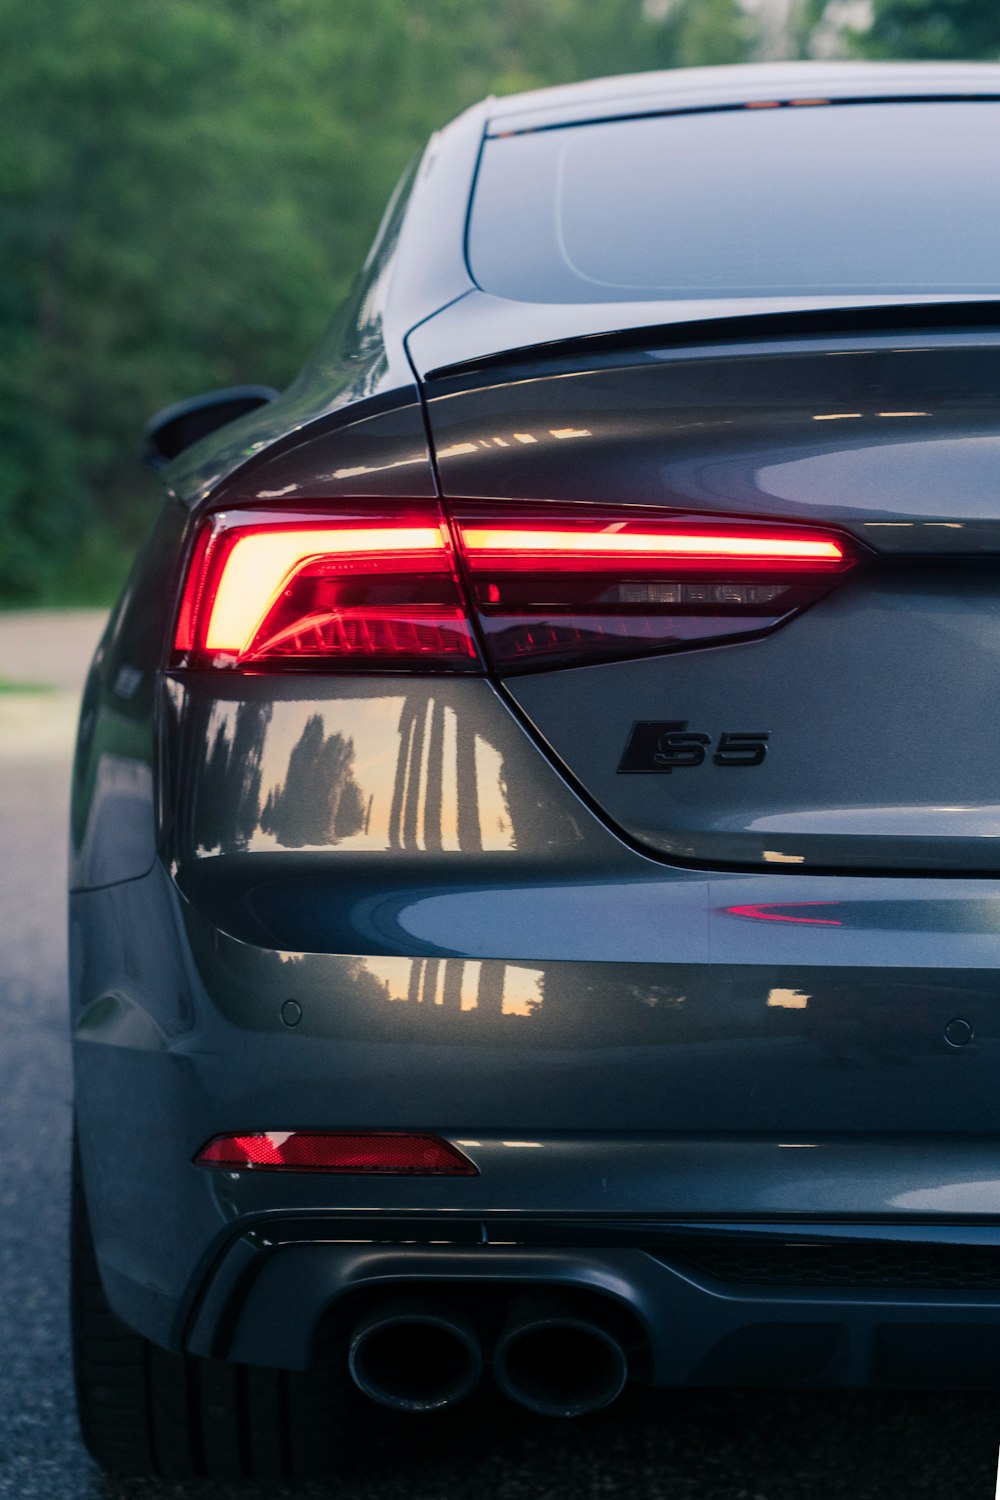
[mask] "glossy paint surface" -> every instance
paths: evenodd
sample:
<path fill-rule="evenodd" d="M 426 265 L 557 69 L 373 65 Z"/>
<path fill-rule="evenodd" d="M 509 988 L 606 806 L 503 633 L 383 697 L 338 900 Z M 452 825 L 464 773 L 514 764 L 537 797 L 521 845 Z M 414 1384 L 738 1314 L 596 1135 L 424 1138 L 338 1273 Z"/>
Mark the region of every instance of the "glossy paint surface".
<path fill-rule="evenodd" d="M 421 407 L 413 391 L 400 390 L 347 409 L 326 420 L 320 433 L 311 432 L 297 441 L 291 436 L 276 454 L 264 456 L 251 472 L 221 487 L 213 494 L 213 508 L 219 504 L 264 503 L 293 506 L 298 502 L 317 499 L 420 498 L 435 495 Z"/>
<path fill-rule="evenodd" d="M 511 680 L 509 691 L 563 762 L 616 824 L 645 846 L 686 861 L 856 869 L 995 872 L 1000 868 L 1000 818 L 995 747 L 1000 739 L 1000 715 L 981 685 L 995 678 L 1000 660 L 1000 606 L 995 577 L 956 577 L 938 572 L 881 580 L 875 575 L 846 586 L 764 640 L 648 660 Z M 717 742 L 720 731 L 768 733 L 766 761 L 758 767 L 720 767 L 709 760 L 664 774 L 623 775 L 617 770 L 633 721 L 684 720 Z M 942 714 L 950 724 L 941 739 L 929 728 Z"/>
<path fill-rule="evenodd" d="M 186 519 L 182 506 L 169 502 L 158 516 L 107 625 L 90 670 L 82 699 L 73 774 L 69 883 L 72 890 L 140 877 L 149 871 L 155 859 L 158 834 L 155 772 L 157 735 L 155 717 L 159 687 L 158 672 L 172 619 Z"/>
<path fill-rule="evenodd" d="M 737 340 L 697 347 L 650 346 L 632 353 L 588 349 L 545 361 L 543 351 L 530 361 L 428 382 L 428 407 L 444 493 L 450 497 L 664 504 L 691 513 L 756 516 L 843 526 L 879 553 L 934 556 L 998 551 L 1000 520 L 992 479 L 1000 463 L 996 415 L 1000 394 L 1000 343 L 995 332 L 919 333 L 899 332 Z"/>
<path fill-rule="evenodd" d="M 174 675 L 169 693 L 178 729 L 170 859 L 182 867 L 208 857 L 295 851 L 336 852 L 342 861 L 355 854 L 405 855 L 417 862 L 444 856 L 495 856 L 498 871 L 507 855 L 526 860 L 584 853 L 587 842 L 581 823 L 593 824 L 559 777 L 540 760 L 493 686 L 480 679 L 397 677 L 247 676 L 221 685 L 202 674 Z M 614 840 L 595 829 L 591 841 L 613 846 Z"/>
<path fill-rule="evenodd" d="M 650 851 L 687 862 L 845 869 L 996 871 L 999 824 L 994 751 L 1000 726 L 981 684 L 996 677 L 999 646 L 1000 508 L 991 476 L 1000 469 L 995 413 L 1000 393 L 1000 347 L 991 333 L 832 338 L 605 356 L 582 368 L 565 360 L 431 382 L 429 407 L 443 487 L 447 496 L 606 503 L 673 506 L 679 515 L 742 516 L 839 524 L 865 544 L 868 562 L 833 593 L 762 641 L 662 654 L 658 659 L 513 677 L 505 685 L 540 737 L 616 826 Z M 717 738 L 727 732 L 768 735 L 766 760 L 758 767 L 687 766 L 662 775 L 622 775 L 618 769 L 634 723 L 659 721 Z M 943 741 L 922 728 L 944 714 L 950 727 Z"/>
<path fill-rule="evenodd" d="M 931 883 L 726 877 L 682 891 L 633 886 L 638 916 L 621 895 L 597 924 L 594 886 L 568 891 L 546 910 L 549 945 L 571 953 L 582 913 L 592 927 L 589 959 L 532 958 L 546 943 L 523 919 L 552 889 L 439 890 L 429 912 L 397 891 L 399 927 L 474 933 L 478 952 L 514 949 L 510 960 L 278 951 L 226 937 L 157 872 L 146 878 L 74 898 L 75 1029 L 80 1107 L 89 1123 L 84 1146 L 99 1246 L 139 1307 L 146 1287 L 178 1300 L 226 1226 L 320 1210 L 464 1209 L 468 1211 L 743 1216 L 805 1214 L 817 1222 L 868 1214 L 937 1219 L 992 1212 L 988 1142 L 995 1117 L 997 913 L 981 882 Z M 453 1140 L 474 1159 L 481 1176 L 463 1181 L 308 1179 L 204 1172 L 187 1164 L 207 1139 L 226 1130 L 292 1127 L 426 1129 Z M 803 896 L 822 901 L 829 925 L 799 924 Z M 973 1039 L 956 1048 L 944 1034 L 955 1018 L 967 1019 Z M 127 1244 L 118 1233 L 125 1183 L 134 1216 Z M 138 1117 L 172 1122 L 168 1130 L 134 1131 Z M 290 997 L 303 1014 L 294 1028 L 281 1015 Z"/>

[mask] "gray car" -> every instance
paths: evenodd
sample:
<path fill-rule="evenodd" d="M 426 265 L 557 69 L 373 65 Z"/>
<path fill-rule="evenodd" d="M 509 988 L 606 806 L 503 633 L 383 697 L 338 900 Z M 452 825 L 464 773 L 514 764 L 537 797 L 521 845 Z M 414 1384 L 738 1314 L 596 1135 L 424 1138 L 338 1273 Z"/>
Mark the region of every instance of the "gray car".
<path fill-rule="evenodd" d="M 400 185 L 352 294 L 317 353 L 287 392 L 244 387 L 182 403 L 149 424 L 146 457 L 164 470 L 164 506 L 110 620 L 86 686 L 73 785 L 71 932 L 75 1068 L 74 1331 L 82 1430 L 97 1461 L 117 1472 L 274 1478 L 323 1472 L 345 1452 L 362 1403 L 418 1413 L 460 1402 L 485 1381 L 533 1412 L 578 1417 L 612 1402 L 629 1379 L 657 1385 L 986 1386 L 1000 1385 L 1000 1175 L 997 1170 L 1000 902 L 1000 66 L 807 64 L 652 74 L 484 101 L 438 134 Z"/>

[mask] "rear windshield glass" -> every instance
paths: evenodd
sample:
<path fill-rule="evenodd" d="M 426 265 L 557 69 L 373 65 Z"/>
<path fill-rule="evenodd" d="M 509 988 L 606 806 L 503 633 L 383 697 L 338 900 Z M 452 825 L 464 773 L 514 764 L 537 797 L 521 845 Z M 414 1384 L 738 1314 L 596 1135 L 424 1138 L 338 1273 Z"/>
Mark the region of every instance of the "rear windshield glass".
<path fill-rule="evenodd" d="M 740 109 L 557 128 L 487 141 L 474 196 L 469 232 L 469 261 L 476 283 L 489 292 L 519 300 L 569 302 L 853 293 L 997 293 L 1000 289 L 1000 103 L 972 101 Z"/>

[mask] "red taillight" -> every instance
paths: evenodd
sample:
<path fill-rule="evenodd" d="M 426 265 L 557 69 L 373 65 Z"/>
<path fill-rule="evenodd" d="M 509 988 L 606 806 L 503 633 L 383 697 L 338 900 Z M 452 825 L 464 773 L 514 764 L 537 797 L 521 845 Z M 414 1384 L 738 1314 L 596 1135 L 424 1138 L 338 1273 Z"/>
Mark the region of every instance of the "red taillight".
<path fill-rule="evenodd" d="M 478 1175 L 473 1163 L 452 1145 L 434 1136 L 415 1134 L 336 1132 L 267 1132 L 217 1136 L 194 1158 L 199 1165 L 239 1170 L 282 1170 L 352 1174 L 419 1175 Z"/>
<path fill-rule="evenodd" d="M 630 523 L 619 520 L 602 526 L 553 529 L 541 524 L 531 528 L 518 523 L 488 526 L 460 525 L 461 541 L 474 566 L 532 572 L 545 565 L 559 572 L 607 571 L 609 566 L 661 570 L 709 569 L 726 574 L 735 566 L 739 568 L 791 569 L 840 566 L 846 561 L 842 544 L 830 538 L 732 532 L 728 528 L 654 531 L 637 522 Z"/>
<path fill-rule="evenodd" d="M 859 549 L 843 536 L 810 528 L 713 520 L 682 520 L 657 512 L 602 511 L 580 507 L 519 508 L 504 515 L 472 504 L 458 507 L 455 523 L 487 649 L 494 663 L 505 672 L 639 655 L 671 647 L 759 633 L 824 594 L 859 558 Z"/>
<path fill-rule="evenodd" d="M 444 669 L 454 671 L 477 670 L 479 661 L 457 578 L 448 530 L 436 511 L 395 513 L 371 512 L 332 515 L 284 514 L 236 511 L 217 516 L 207 523 L 196 544 L 178 617 L 174 645 L 177 664 L 251 668 L 316 667 L 327 670 Z"/>
<path fill-rule="evenodd" d="M 713 519 L 686 519 L 654 509 L 605 510 L 590 506 L 498 506 L 459 503 L 450 523 L 430 504 L 297 512 L 232 511 L 207 520 L 195 544 L 175 631 L 174 665 L 265 670 L 394 671 L 481 671 L 472 617 L 492 664 L 503 673 L 627 657 L 761 633 L 822 596 L 860 561 L 863 549 L 841 534 L 813 528 Z M 456 549 L 469 590 L 465 603 Z"/>

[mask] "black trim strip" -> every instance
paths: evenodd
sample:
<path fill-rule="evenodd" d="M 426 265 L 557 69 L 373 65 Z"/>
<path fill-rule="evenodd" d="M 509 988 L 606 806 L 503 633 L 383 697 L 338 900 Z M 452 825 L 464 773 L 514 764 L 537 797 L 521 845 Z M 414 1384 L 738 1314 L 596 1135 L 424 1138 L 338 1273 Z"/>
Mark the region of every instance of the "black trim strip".
<path fill-rule="evenodd" d="M 384 1214 L 356 1210 L 256 1224 L 246 1235 L 261 1250 L 308 1243 L 400 1246 L 566 1248 L 622 1248 L 681 1253 L 693 1241 L 729 1239 L 735 1242 L 776 1243 L 789 1239 L 814 1245 L 932 1245 L 1000 1248 L 1000 1217 L 968 1217 L 941 1223 L 917 1219 L 833 1219 L 818 1221 L 813 1217 L 736 1220 L 720 1218 L 676 1219 L 648 1216 L 499 1213 L 473 1214 L 412 1210 Z"/>

